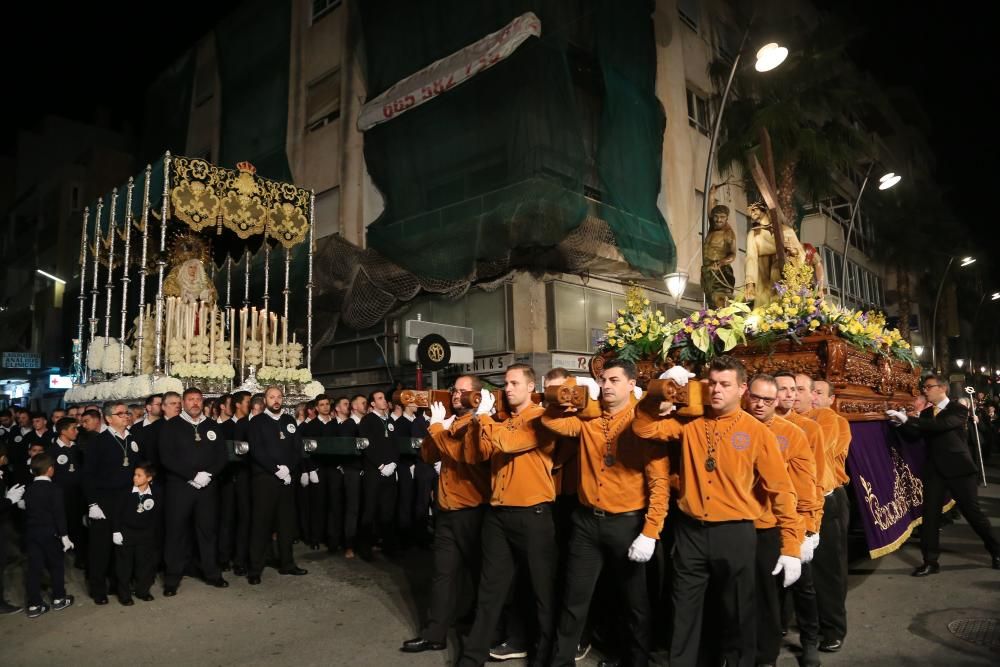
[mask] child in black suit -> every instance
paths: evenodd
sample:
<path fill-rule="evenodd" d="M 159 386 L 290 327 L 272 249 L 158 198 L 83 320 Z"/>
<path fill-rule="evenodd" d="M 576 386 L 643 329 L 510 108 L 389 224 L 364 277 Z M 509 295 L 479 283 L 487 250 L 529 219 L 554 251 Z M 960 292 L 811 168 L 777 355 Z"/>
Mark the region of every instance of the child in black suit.
<path fill-rule="evenodd" d="M 156 551 L 156 530 L 161 521 L 162 504 L 158 488 L 155 493 L 151 483 L 155 475 L 154 466 L 148 462 L 137 465 L 133 474 L 133 487 L 130 493 L 122 495 L 112 517 L 112 538 L 115 545 L 115 556 L 119 602 L 127 607 L 134 604 L 131 593 L 133 580 L 136 597 L 144 601 L 150 601 L 154 599 L 150 593 L 159 560 Z"/>
<path fill-rule="evenodd" d="M 34 479 L 25 493 L 25 539 L 28 563 L 26 582 L 27 618 L 35 618 L 49 611 L 50 607 L 43 602 L 40 588 L 42 569 L 48 569 L 50 575 L 53 610 L 61 610 L 73 604 L 74 597 L 66 594 L 64 582 L 64 552 L 73 548 L 73 543 L 68 539 L 65 513 L 61 489 L 52 482 L 54 471 L 54 461 L 48 454 L 41 453 L 34 456 L 30 464 Z"/>

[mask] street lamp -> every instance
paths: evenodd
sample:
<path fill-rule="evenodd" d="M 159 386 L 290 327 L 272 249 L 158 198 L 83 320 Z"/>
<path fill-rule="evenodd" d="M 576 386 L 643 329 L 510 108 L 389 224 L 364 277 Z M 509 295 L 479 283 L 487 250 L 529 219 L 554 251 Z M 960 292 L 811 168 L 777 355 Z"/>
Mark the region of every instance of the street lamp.
<path fill-rule="evenodd" d="M 704 188 L 701 237 L 703 243 L 707 235 L 710 199 L 709 194 L 712 183 L 712 174 L 723 115 L 731 88 L 742 54 L 750 35 L 750 27 L 748 27 L 744 35 L 739 49 L 733 61 L 721 99 L 710 139 L 709 151 L 706 166 Z M 755 69 L 762 73 L 770 71 L 781 65 L 787 57 L 788 49 L 776 43 L 772 42 L 765 45 L 758 50 L 756 56 Z"/>
<path fill-rule="evenodd" d="M 923 355 L 925 349 L 923 345 L 914 345 L 912 349 L 916 357 L 919 358 Z"/>
<path fill-rule="evenodd" d="M 875 163 L 872 161 L 869 166 L 857 197 L 851 211 L 851 216 L 845 241 L 844 253 L 842 265 L 841 280 L 841 301 L 842 305 L 846 302 L 848 281 L 847 276 L 848 258 L 851 238 L 861 199 L 869 180 L 870 175 Z M 900 182 L 902 177 L 892 172 L 890 172 L 880 177 L 879 190 L 887 190 Z"/>
<path fill-rule="evenodd" d="M 66 281 L 60 278 L 40 269 L 36 269 L 36 272 L 54 281 L 59 284 L 66 284 Z"/>
<path fill-rule="evenodd" d="M 936 372 L 937 367 L 936 349 L 937 345 L 936 330 L 937 314 L 940 300 L 946 278 L 951 266 L 957 257 L 951 256 L 945 271 L 942 275 L 941 281 L 938 288 L 932 318 L 932 338 L 931 342 L 932 360 L 932 366 Z M 976 259 L 970 256 L 965 256 L 960 263 L 960 269 L 975 263 Z"/>
<path fill-rule="evenodd" d="M 665 285 L 668 291 L 675 301 L 676 306 L 685 290 L 688 279 L 688 272 L 674 272 L 664 276 Z"/>
<path fill-rule="evenodd" d="M 965 358 L 957 358 L 956 360 L 955 358 L 955 363 L 958 368 L 961 369 L 963 368 L 965 362 Z"/>

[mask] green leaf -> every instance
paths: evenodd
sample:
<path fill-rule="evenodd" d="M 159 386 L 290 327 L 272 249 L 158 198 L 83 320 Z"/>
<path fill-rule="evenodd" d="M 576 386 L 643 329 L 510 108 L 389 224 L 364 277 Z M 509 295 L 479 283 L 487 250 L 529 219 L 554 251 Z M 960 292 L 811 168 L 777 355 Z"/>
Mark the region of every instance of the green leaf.
<path fill-rule="evenodd" d="M 704 353 L 707 353 L 710 347 L 711 343 L 709 332 L 706 328 L 698 328 L 693 332 L 691 337 L 693 343 L 697 349 Z"/>
<path fill-rule="evenodd" d="M 725 352 L 734 348 L 738 343 L 736 331 L 724 328 L 716 329 L 716 333 L 724 344 L 723 351 Z"/>

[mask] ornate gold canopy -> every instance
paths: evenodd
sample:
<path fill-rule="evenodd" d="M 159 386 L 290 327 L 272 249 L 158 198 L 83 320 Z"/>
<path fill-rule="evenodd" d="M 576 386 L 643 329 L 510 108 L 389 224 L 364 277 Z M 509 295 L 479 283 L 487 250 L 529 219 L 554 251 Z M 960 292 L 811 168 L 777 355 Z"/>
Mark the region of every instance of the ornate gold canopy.
<path fill-rule="evenodd" d="M 223 227 L 232 231 L 244 240 L 264 233 L 288 249 L 305 240 L 309 226 L 310 192 L 290 184 L 273 181 L 257 176 L 255 167 L 247 162 L 238 163 L 236 171 L 219 167 L 199 158 L 174 157 L 172 161 L 170 200 L 173 216 L 196 231 Z"/>

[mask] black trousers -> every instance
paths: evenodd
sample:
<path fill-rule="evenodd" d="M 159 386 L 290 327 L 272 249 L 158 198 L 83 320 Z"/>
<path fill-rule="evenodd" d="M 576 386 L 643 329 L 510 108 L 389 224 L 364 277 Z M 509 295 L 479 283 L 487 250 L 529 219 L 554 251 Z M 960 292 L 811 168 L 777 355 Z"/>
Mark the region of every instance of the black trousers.
<path fill-rule="evenodd" d="M 99 520 L 88 519 L 88 547 L 87 570 L 88 586 L 92 597 L 106 596 L 108 592 L 108 577 L 113 573 L 112 566 L 113 545 L 110 518 Z M 117 500 L 113 494 L 106 494 L 98 499 L 97 503 L 107 518 L 114 510 Z"/>
<path fill-rule="evenodd" d="M 670 667 L 695 667 L 698 663 L 705 594 L 710 582 L 718 593 L 722 618 L 715 624 L 722 631 L 722 658 L 729 667 L 753 666 L 756 652 L 755 621 L 755 587 L 756 533 L 752 521 L 722 522 L 704 525 L 681 512 L 675 525 L 674 576 L 673 598 L 674 618 L 670 655 Z"/>
<path fill-rule="evenodd" d="M 115 564 L 117 576 L 118 596 L 122 599 L 130 598 L 132 589 L 138 596 L 148 595 L 154 582 L 158 560 L 155 538 L 151 531 L 149 535 L 138 536 L 130 535 L 125 537 L 125 543 L 115 547 Z"/>
<path fill-rule="evenodd" d="M 921 548 L 925 562 L 937 562 L 940 553 L 939 542 L 939 531 L 942 507 L 945 494 L 950 494 L 961 514 L 980 538 L 988 552 L 992 555 L 1000 554 L 1000 545 L 988 519 L 980 507 L 977 495 L 977 474 L 948 479 L 942 477 L 929 462 L 925 467 L 923 483 L 924 493 L 924 509 L 921 533 Z"/>
<path fill-rule="evenodd" d="M 482 522 L 486 512 L 486 505 L 450 511 L 439 511 L 436 518 L 434 541 L 434 568 L 426 621 L 420 633 L 421 637 L 432 642 L 445 643 L 449 629 L 463 610 L 459 609 L 460 592 L 467 578 L 474 586 L 478 584 L 480 571 Z"/>
<path fill-rule="evenodd" d="M 592 598 L 600 575 L 606 565 L 611 570 L 622 597 L 620 612 L 627 619 L 628 631 L 628 645 L 623 652 L 626 664 L 636 667 L 648 666 L 650 646 L 650 605 L 646 583 L 646 565 L 628 560 L 627 555 L 631 544 L 640 533 L 644 523 L 644 512 L 626 516 L 596 516 L 591 509 L 580 507 L 573 514 L 565 576 L 565 591 L 556 637 L 555 655 L 551 664 L 561 667 L 568 667 L 575 664 L 575 653 L 586 624 Z"/>
<path fill-rule="evenodd" d="M 254 473 L 251 480 L 254 512 L 251 528 L 251 544 L 248 574 L 252 576 L 260 576 L 264 568 L 273 530 L 277 525 L 278 552 L 281 570 L 295 567 L 292 548 L 296 519 L 293 488 L 274 476 L 266 473 Z"/>
<path fill-rule="evenodd" d="M 217 579 L 221 574 L 217 558 L 218 491 L 212 484 L 202 489 L 197 489 L 173 477 L 168 480 L 166 497 L 164 558 L 165 562 L 164 586 L 178 586 L 191 559 L 190 533 L 193 522 L 195 538 L 197 542 L 202 574 L 206 580 Z"/>
<path fill-rule="evenodd" d="M 781 647 L 782 635 L 781 610 L 779 600 L 779 589 L 782 585 L 772 573 L 780 555 L 780 529 L 776 527 L 757 530 L 755 582 L 756 628 L 756 663 L 776 663 Z"/>
<path fill-rule="evenodd" d="M 437 482 L 437 474 L 433 465 L 417 460 L 413 474 L 415 495 L 413 510 L 413 518 L 418 527 L 425 526 L 428 519 L 433 495 Z"/>
<path fill-rule="evenodd" d="M 220 474 L 219 499 L 218 557 L 220 563 L 232 562 L 237 566 L 246 567 L 249 561 L 250 522 L 251 504 L 250 481 L 250 469 L 244 464 L 231 464 Z"/>
<path fill-rule="evenodd" d="M 87 513 L 87 505 L 84 500 L 83 491 L 79 485 L 62 486 L 64 502 L 64 509 L 67 525 L 67 533 L 70 539 L 74 544 L 74 549 L 78 563 L 85 560 L 82 556 L 87 553 L 87 532 L 83 525 L 83 519 Z"/>
<path fill-rule="evenodd" d="M 346 548 L 353 549 L 356 545 L 359 524 L 362 493 L 362 480 L 361 467 L 356 464 L 344 464 L 340 465 L 329 465 L 324 468 L 326 474 L 328 498 L 328 520 L 327 527 L 328 545 L 332 548 L 342 545 Z"/>
<path fill-rule="evenodd" d="M 847 552 L 846 535 L 849 512 L 848 501 L 844 487 L 839 487 L 825 497 L 823 514 L 820 530 L 820 543 L 811 564 L 819 618 L 820 634 L 824 640 L 843 640 L 847 631 L 846 606 L 847 580 Z"/>
<path fill-rule="evenodd" d="M 481 665 L 487 660 L 491 641 L 509 589 L 514 581 L 518 567 L 527 569 L 534 592 L 537 627 L 537 639 L 531 662 L 534 665 L 547 665 L 552 647 L 554 615 L 557 554 L 551 505 L 547 503 L 523 508 L 492 508 L 487 511 L 483 524 L 482 539 L 482 561 L 475 619 L 473 626 L 465 640 L 459 665 Z"/>
<path fill-rule="evenodd" d="M 301 487 L 299 477 L 292 477 L 294 482 L 299 525 L 299 533 L 301 540 L 307 544 L 318 544 L 324 540 L 326 529 L 326 504 L 327 488 L 326 477 L 321 470 L 317 470 L 318 483 L 310 483 L 305 487 Z"/>
<path fill-rule="evenodd" d="M 396 522 L 400 532 L 406 535 L 412 528 L 414 520 L 415 488 L 415 481 L 411 466 L 415 466 L 416 460 L 411 457 L 403 457 L 399 461 L 397 469 L 397 485 Z"/>
<path fill-rule="evenodd" d="M 395 474 L 388 477 L 383 476 L 376 467 L 366 465 L 362 476 L 363 504 L 363 513 L 361 519 L 361 547 L 369 551 L 376 542 L 376 534 L 383 539 L 385 548 L 391 551 L 395 546 L 393 526 L 397 488 Z"/>
<path fill-rule="evenodd" d="M 67 597 L 64 582 L 64 555 L 60 539 L 54 535 L 41 531 L 36 531 L 29 529 L 25 535 L 25 540 L 27 555 L 26 590 L 26 602 L 28 606 L 34 606 L 42 604 L 41 587 L 41 578 L 43 569 L 47 569 L 50 575 L 50 583 L 53 600 Z"/>

